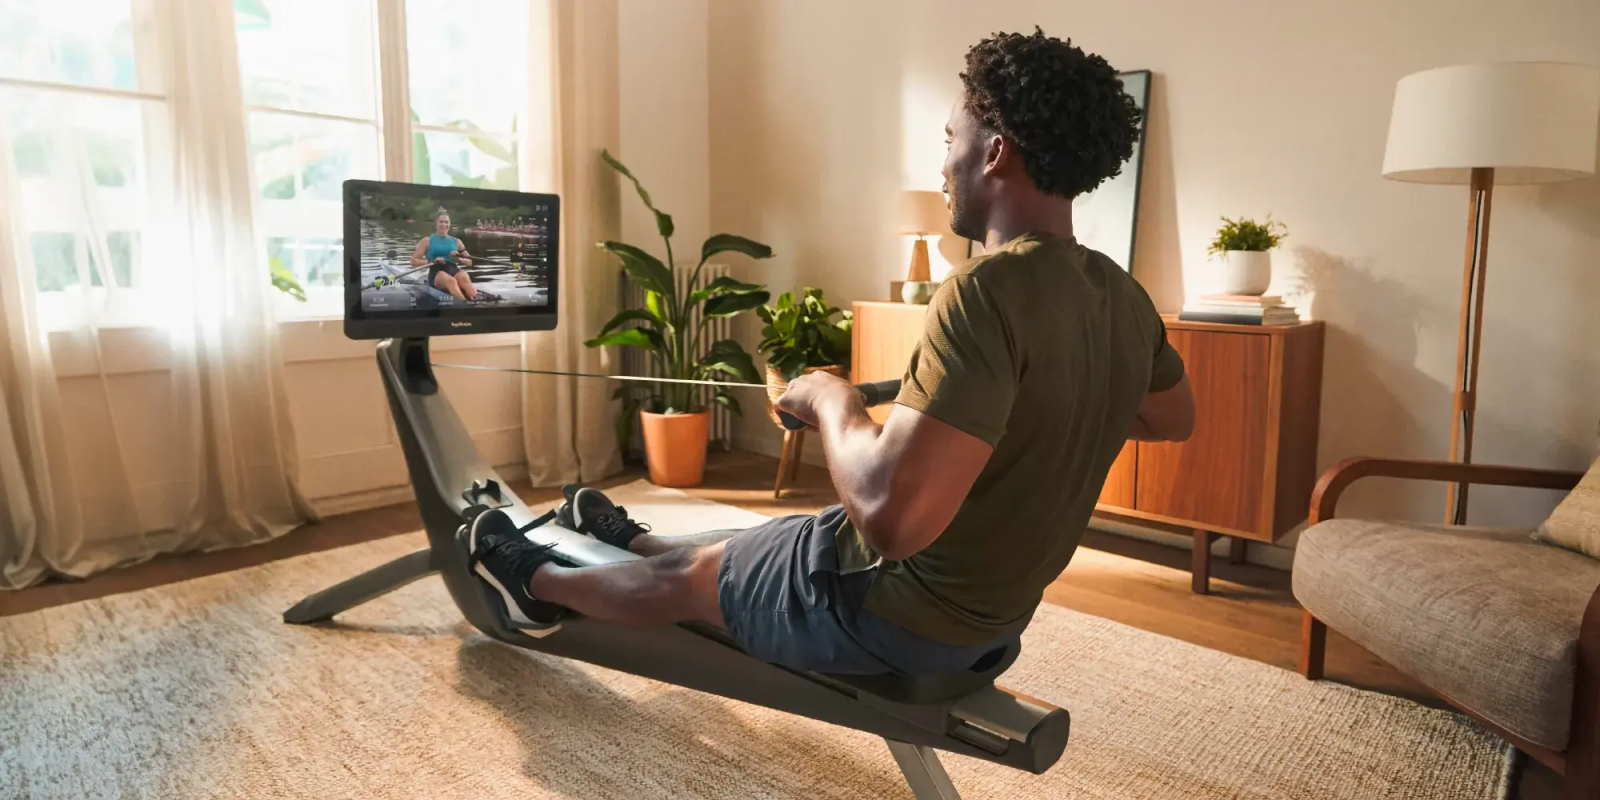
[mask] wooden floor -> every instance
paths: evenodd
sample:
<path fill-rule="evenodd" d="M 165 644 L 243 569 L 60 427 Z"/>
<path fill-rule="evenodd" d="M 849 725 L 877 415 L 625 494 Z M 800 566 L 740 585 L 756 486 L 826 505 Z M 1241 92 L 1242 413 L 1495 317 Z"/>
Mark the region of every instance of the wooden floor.
<path fill-rule="evenodd" d="M 1071 564 L 1046 592 L 1046 601 L 1209 648 L 1295 670 L 1302 612 L 1291 596 L 1287 572 L 1214 560 L 1211 596 L 1196 596 L 1190 591 L 1189 552 L 1091 530 Z M 403 504 L 330 518 L 268 543 L 244 549 L 163 557 L 142 565 L 104 573 L 85 581 L 52 583 L 16 592 L 0 593 L 0 617 L 112 594 L 127 592 L 417 530 L 421 527 L 415 504 Z M 712 454 L 703 486 L 689 491 L 694 495 L 765 514 L 812 513 L 837 501 L 825 471 L 804 465 L 781 499 L 772 498 L 776 459 L 749 453 Z M 1442 705 L 1429 692 L 1333 631 L 1328 640 L 1327 678 L 1348 685 L 1400 695 L 1431 705 Z M 1553 777 L 1539 768 L 1527 770 L 1520 800 L 1554 799 Z M 560 491 L 517 486 L 518 494 L 535 509 L 555 504 Z M 644 477 L 637 468 L 597 485 L 616 485 Z"/>

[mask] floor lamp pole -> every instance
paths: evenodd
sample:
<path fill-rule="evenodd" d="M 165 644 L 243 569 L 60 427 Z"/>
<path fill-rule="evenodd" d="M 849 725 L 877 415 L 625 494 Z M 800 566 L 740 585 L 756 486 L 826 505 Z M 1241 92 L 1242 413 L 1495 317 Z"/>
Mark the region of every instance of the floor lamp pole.
<path fill-rule="evenodd" d="M 1483 318 L 1483 306 L 1494 175 L 1494 168 L 1472 168 L 1470 180 L 1469 217 L 1464 264 L 1463 287 L 1458 345 L 1458 361 L 1450 444 L 1450 462 L 1471 463 Z M 1467 515 L 1468 484 L 1450 484 L 1447 496 L 1447 524 L 1465 524 Z"/>

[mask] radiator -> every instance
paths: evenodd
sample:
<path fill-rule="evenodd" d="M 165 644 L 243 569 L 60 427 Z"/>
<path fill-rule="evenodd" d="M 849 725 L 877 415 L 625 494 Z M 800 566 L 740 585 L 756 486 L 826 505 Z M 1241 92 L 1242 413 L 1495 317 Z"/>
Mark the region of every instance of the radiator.
<path fill-rule="evenodd" d="M 732 450 L 733 422 L 731 411 L 711 402 L 713 391 L 709 386 L 699 390 L 702 400 L 710 410 L 710 441 L 725 451 Z M 676 289 L 680 296 L 703 287 L 718 278 L 730 274 L 727 265 L 706 264 L 696 285 L 688 286 L 693 267 L 686 265 L 675 271 Z M 622 351 L 621 372 L 626 375 L 664 377 L 648 354 L 636 348 L 626 347 Z M 643 309 L 645 305 L 645 291 L 629 280 L 625 272 L 619 272 L 623 309 Z M 701 338 L 700 356 L 715 342 L 732 336 L 731 319 L 713 319 Z M 631 458 L 643 458 L 642 432 L 636 416 L 631 423 L 632 428 L 627 456 Z M 737 395 L 747 413 L 760 408 L 756 403 L 764 403 L 765 398 L 752 391 L 744 391 Z M 654 388 L 647 385 L 630 385 L 626 388 L 634 398 L 648 397 Z M 692 322 L 698 324 L 699 316 L 697 309 Z"/>

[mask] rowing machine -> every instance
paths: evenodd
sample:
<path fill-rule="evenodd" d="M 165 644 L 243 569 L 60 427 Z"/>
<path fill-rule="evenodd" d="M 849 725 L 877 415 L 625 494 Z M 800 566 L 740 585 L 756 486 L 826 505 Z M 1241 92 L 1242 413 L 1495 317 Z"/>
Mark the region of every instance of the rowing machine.
<path fill-rule="evenodd" d="M 944 750 L 1039 774 L 1050 768 L 1062 754 L 1070 731 L 1067 711 L 992 684 L 1018 657 L 1018 644 L 997 648 L 964 672 L 926 677 L 833 675 L 787 669 L 750 658 L 721 632 L 701 624 L 626 628 L 577 616 L 538 630 L 524 631 L 507 627 L 489 590 L 471 571 L 461 531 L 469 511 L 498 507 L 520 527 L 536 517 L 480 458 L 462 422 L 438 389 L 426 339 L 386 339 L 377 346 L 377 360 L 427 534 L 429 546 L 309 596 L 284 613 L 287 624 L 316 624 L 431 574 L 439 574 L 464 617 L 484 634 L 508 644 L 581 661 L 882 736 L 918 800 L 959 798 L 935 751 Z M 563 560 L 582 567 L 632 560 L 640 557 L 552 523 L 528 531 L 530 541 L 555 544 Z M 894 393 L 878 391 L 868 400 L 882 401 Z"/>

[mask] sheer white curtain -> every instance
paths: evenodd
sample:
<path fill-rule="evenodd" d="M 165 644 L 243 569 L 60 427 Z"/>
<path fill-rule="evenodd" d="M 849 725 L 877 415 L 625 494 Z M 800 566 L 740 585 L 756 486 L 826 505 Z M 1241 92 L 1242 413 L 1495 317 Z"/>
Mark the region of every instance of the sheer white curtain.
<path fill-rule="evenodd" d="M 281 535 L 311 518 L 310 508 L 296 487 L 297 462 L 269 296 L 268 272 L 258 250 L 232 4 L 167 2 L 152 5 L 162 59 L 140 67 L 161 70 L 165 99 L 143 107 L 145 128 L 161 132 L 148 146 L 143 250 L 156 253 L 137 293 L 119 289 L 87 162 L 63 173 L 81 199 L 76 234 L 83 237 L 100 278 L 80 280 L 79 294 L 88 307 L 80 329 L 56 335 L 83 344 L 102 391 L 88 418 L 72 417 L 73 435 L 68 437 L 49 343 L 37 318 L 39 300 L 26 234 L 26 203 L 13 170 L 13 148 L 0 139 L 0 297 L 5 319 L 0 328 L 0 482 L 6 513 L 0 520 L 0 588 L 21 588 L 52 574 L 80 576 L 168 552 L 233 547 Z M 170 383 L 162 396 L 166 411 L 133 423 L 118 412 L 108 376 L 116 369 L 98 349 L 100 314 L 123 294 L 160 304 L 164 335 L 146 338 L 164 345 Z M 147 479 L 136 493 L 120 442 L 132 436 L 158 440 L 168 473 L 153 489 Z M 69 166 L 78 163 L 74 118 L 58 126 Z"/>
<path fill-rule="evenodd" d="M 179 456 L 174 528 L 184 547 L 217 548 L 243 545 L 284 534 L 313 517 L 310 505 L 297 489 L 298 465 L 266 268 L 258 252 L 246 125 L 232 3 L 172 3 L 166 78 L 175 157 L 171 221 L 166 240 L 174 244 L 172 288 L 177 301 L 172 325 L 174 445 Z"/>
<path fill-rule="evenodd" d="M 616 150 L 619 136 L 617 0 L 533 0 L 533 46 L 548 42 L 549 66 L 536 62 L 530 81 L 533 93 L 528 185 L 562 196 L 558 302 L 562 322 L 556 331 L 523 334 L 523 368 L 591 372 L 611 372 L 609 352 L 584 348 L 583 343 L 615 312 L 619 302 L 618 269 L 595 244 L 617 236 L 621 220 L 616 178 L 599 159 L 603 149 Z M 615 435 L 617 404 L 610 398 L 614 388 L 609 382 L 541 376 L 523 376 L 523 435 L 531 482 L 538 486 L 596 479 L 619 471 L 621 462 Z"/>
<path fill-rule="evenodd" d="M 5 510 L 0 522 L 0 588 L 17 588 L 35 583 L 52 570 L 68 574 L 85 574 L 95 567 L 93 554 L 84 551 L 96 538 L 138 538 L 137 514 L 114 441 L 99 460 L 99 476 L 106 479 L 88 504 L 79 492 L 66 439 L 61 400 L 47 341 L 35 304 L 35 270 L 25 236 L 24 201 L 18 192 L 10 137 L 0 117 L 0 504 Z"/>

